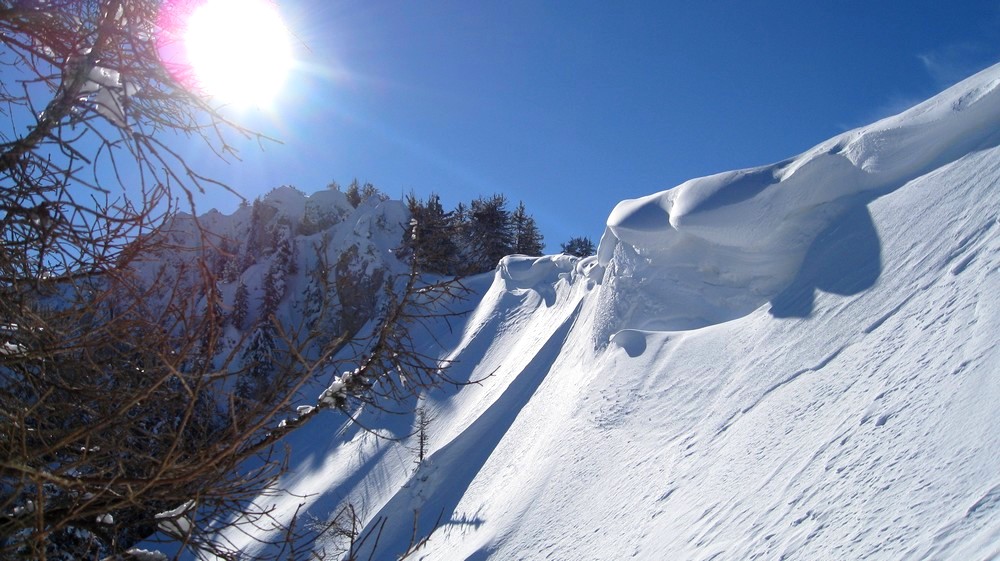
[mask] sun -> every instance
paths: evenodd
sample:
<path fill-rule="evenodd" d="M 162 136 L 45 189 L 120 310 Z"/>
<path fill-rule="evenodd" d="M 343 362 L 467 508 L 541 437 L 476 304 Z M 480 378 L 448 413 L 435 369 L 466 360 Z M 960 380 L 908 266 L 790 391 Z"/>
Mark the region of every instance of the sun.
<path fill-rule="evenodd" d="M 207 94 L 225 103 L 243 107 L 253 106 L 266 107 L 270 105 L 285 83 L 293 61 L 290 36 L 273 2 L 266 0 L 206 0 L 195 7 L 188 17 L 183 34 L 183 45 L 197 87 Z"/>

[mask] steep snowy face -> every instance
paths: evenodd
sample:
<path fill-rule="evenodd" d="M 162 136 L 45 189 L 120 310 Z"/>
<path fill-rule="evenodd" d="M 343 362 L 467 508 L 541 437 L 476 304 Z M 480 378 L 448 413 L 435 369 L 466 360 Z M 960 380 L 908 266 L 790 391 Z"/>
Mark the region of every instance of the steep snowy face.
<path fill-rule="evenodd" d="M 757 308 L 790 282 L 817 236 L 847 212 L 859 211 L 866 203 L 897 188 L 916 177 L 974 151 L 997 145 L 1000 137 L 996 124 L 1000 116 L 1000 65 L 965 80 L 932 99 L 901 114 L 837 136 L 792 159 L 759 168 L 729 172 L 688 181 L 672 189 L 619 204 L 611 214 L 598 253 L 601 266 L 609 267 L 607 281 L 617 287 L 608 304 L 623 323 L 608 327 L 602 335 L 623 327 L 646 329 L 685 329 L 718 323 L 741 316 Z M 643 309 L 654 308 L 661 312 L 636 319 L 628 310 L 635 304 Z"/>

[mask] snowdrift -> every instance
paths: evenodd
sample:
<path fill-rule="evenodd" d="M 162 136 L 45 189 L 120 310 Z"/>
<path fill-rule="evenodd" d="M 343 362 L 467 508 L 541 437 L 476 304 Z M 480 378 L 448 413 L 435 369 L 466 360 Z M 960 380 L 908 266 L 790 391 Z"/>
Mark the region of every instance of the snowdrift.
<path fill-rule="evenodd" d="M 690 329 L 737 318 L 755 309 L 788 284 L 800 268 L 818 234 L 837 227 L 849 216 L 847 227 L 871 263 L 859 263 L 867 269 L 878 266 L 878 239 L 872 221 L 863 215 L 866 203 L 969 153 L 995 146 L 1000 142 L 998 79 L 987 74 L 975 77 L 899 115 L 839 135 L 798 156 L 776 164 L 691 180 L 667 191 L 620 203 L 612 212 L 599 251 L 601 266 L 615 265 L 611 277 L 629 279 L 616 296 L 644 309 L 634 318 L 627 310 L 617 314 L 623 328 Z M 784 315 L 808 315 L 808 307 L 779 301 L 774 313 Z M 835 265 L 827 280 L 836 283 L 846 267 Z M 877 274 L 858 285 L 857 289 L 868 288 Z M 660 312 L 648 313 L 650 305 Z"/>
<path fill-rule="evenodd" d="M 302 510 L 322 519 L 348 501 L 363 511 L 373 528 L 384 520 L 376 556 L 390 559 L 416 538 L 430 537 L 416 559 L 714 559 L 1000 559 L 1000 413 L 1000 265 L 1000 64 L 895 117 L 840 135 L 782 163 L 688 181 L 668 191 L 621 203 L 611 214 L 597 258 L 506 258 L 494 275 L 472 279 L 482 298 L 472 303 L 465 324 L 429 337 L 425 348 L 457 362 L 452 375 L 481 383 L 423 396 L 422 405 L 430 417 L 428 457 L 417 463 L 412 447 L 413 417 L 367 418 L 377 434 L 342 428 L 331 413 L 295 436 L 294 467 L 282 487 L 291 493 L 276 499 L 279 514 Z M 333 541 L 320 541 L 315 550 L 332 550 Z"/>

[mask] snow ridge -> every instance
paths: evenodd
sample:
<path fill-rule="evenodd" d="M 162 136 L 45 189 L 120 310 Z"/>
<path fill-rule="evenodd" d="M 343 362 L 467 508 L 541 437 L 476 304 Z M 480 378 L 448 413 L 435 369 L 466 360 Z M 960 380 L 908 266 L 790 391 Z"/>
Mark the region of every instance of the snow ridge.
<path fill-rule="evenodd" d="M 770 299 L 796 275 L 814 239 L 847 212 L 856 212 L 869 201 L 897 189 L 909 181 L 969 153 L 993 147 L 1000 143 L 1000 133 L 994 124 L 1000 119 L 1000 74 L 995 66 L 902 113 L 835 137 L 791 159 L 771 165 L 690 180 L 670 190 L 619 203 L 610 216 L 599 250 L 601 266 L 615 264 L 608 280 L 617 281 L 623 292 L 618 298 L 663 308 L 664 312 L 632 319 L 626 309 L 620 323 L 605 329 L 608 333 L 623 327 L 641 329 L 688 329 L 726 321 L 746 314 Z"/>
<path fill-rule="evenodd" d="M 420 400 L 432 419 L 427 460 L 414 462 L 411 417 L 365 420 L 388 440 L 317 421 L 293 436 L 294 467 L 280 486 L 297 495 L 278 499 L 277 513 L 290 512 L 308 495 L 304 511 L 323 520 L 347 500 L 361 508 L 371 525 L 387 521 L 377 554 L 385 559 L 405 550 L 411 538 L 431 537 L 414 558 L 429 560 L 585 559 L 1000 560 L 1000 431 L 994 430 L 1000 414 L 1000 227 L 1000 64 L 899 115 L 850 131 L 778 164 L 691 180 L 670 190 L 622 203 L 611 213 L 597 258 L 507 257 L 493 274 L 469 279 L 479 295 L 463 325 L 441 326 L 423 349 L 457 361 L 451 376 L 481 383 L 429 393 Z"/>

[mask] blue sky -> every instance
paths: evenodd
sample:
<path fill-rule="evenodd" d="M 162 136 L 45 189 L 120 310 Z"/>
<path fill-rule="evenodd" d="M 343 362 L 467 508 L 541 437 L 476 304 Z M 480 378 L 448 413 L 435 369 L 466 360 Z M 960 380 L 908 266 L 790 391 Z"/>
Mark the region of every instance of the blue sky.
<path fill-rule="evenodd" d="M 1000 1 L 793 1 L 692 2 L 662 1 L 277 0 L 296 38 L 298 66 L 274 107 L 233 114 L 236 119 L 283 140 L 283 145 L 241 146 L 242 163 L 223 165 L 192 147 L 194 163 L 252 199 L 283 183 L 310 193 L 335 180 L 345 186 L 354 178 L 371 182 L 394 197 L 412 190 L 421 196 L 437 191 L 447 205 L 498 192 L 524 202 L 542 227 L 550 253 L 571 236 L 586 235 L 597 241 L 616 202 L 662 190 L 694 177 L 773 162 L 792 156 L 835 134 L 902 110 L 973 72 L 1000 61 Z M 239 203 L 234 196 L 213 195 L 198 203 L 200 212 L 214 206 L 228 213 Z"/>

